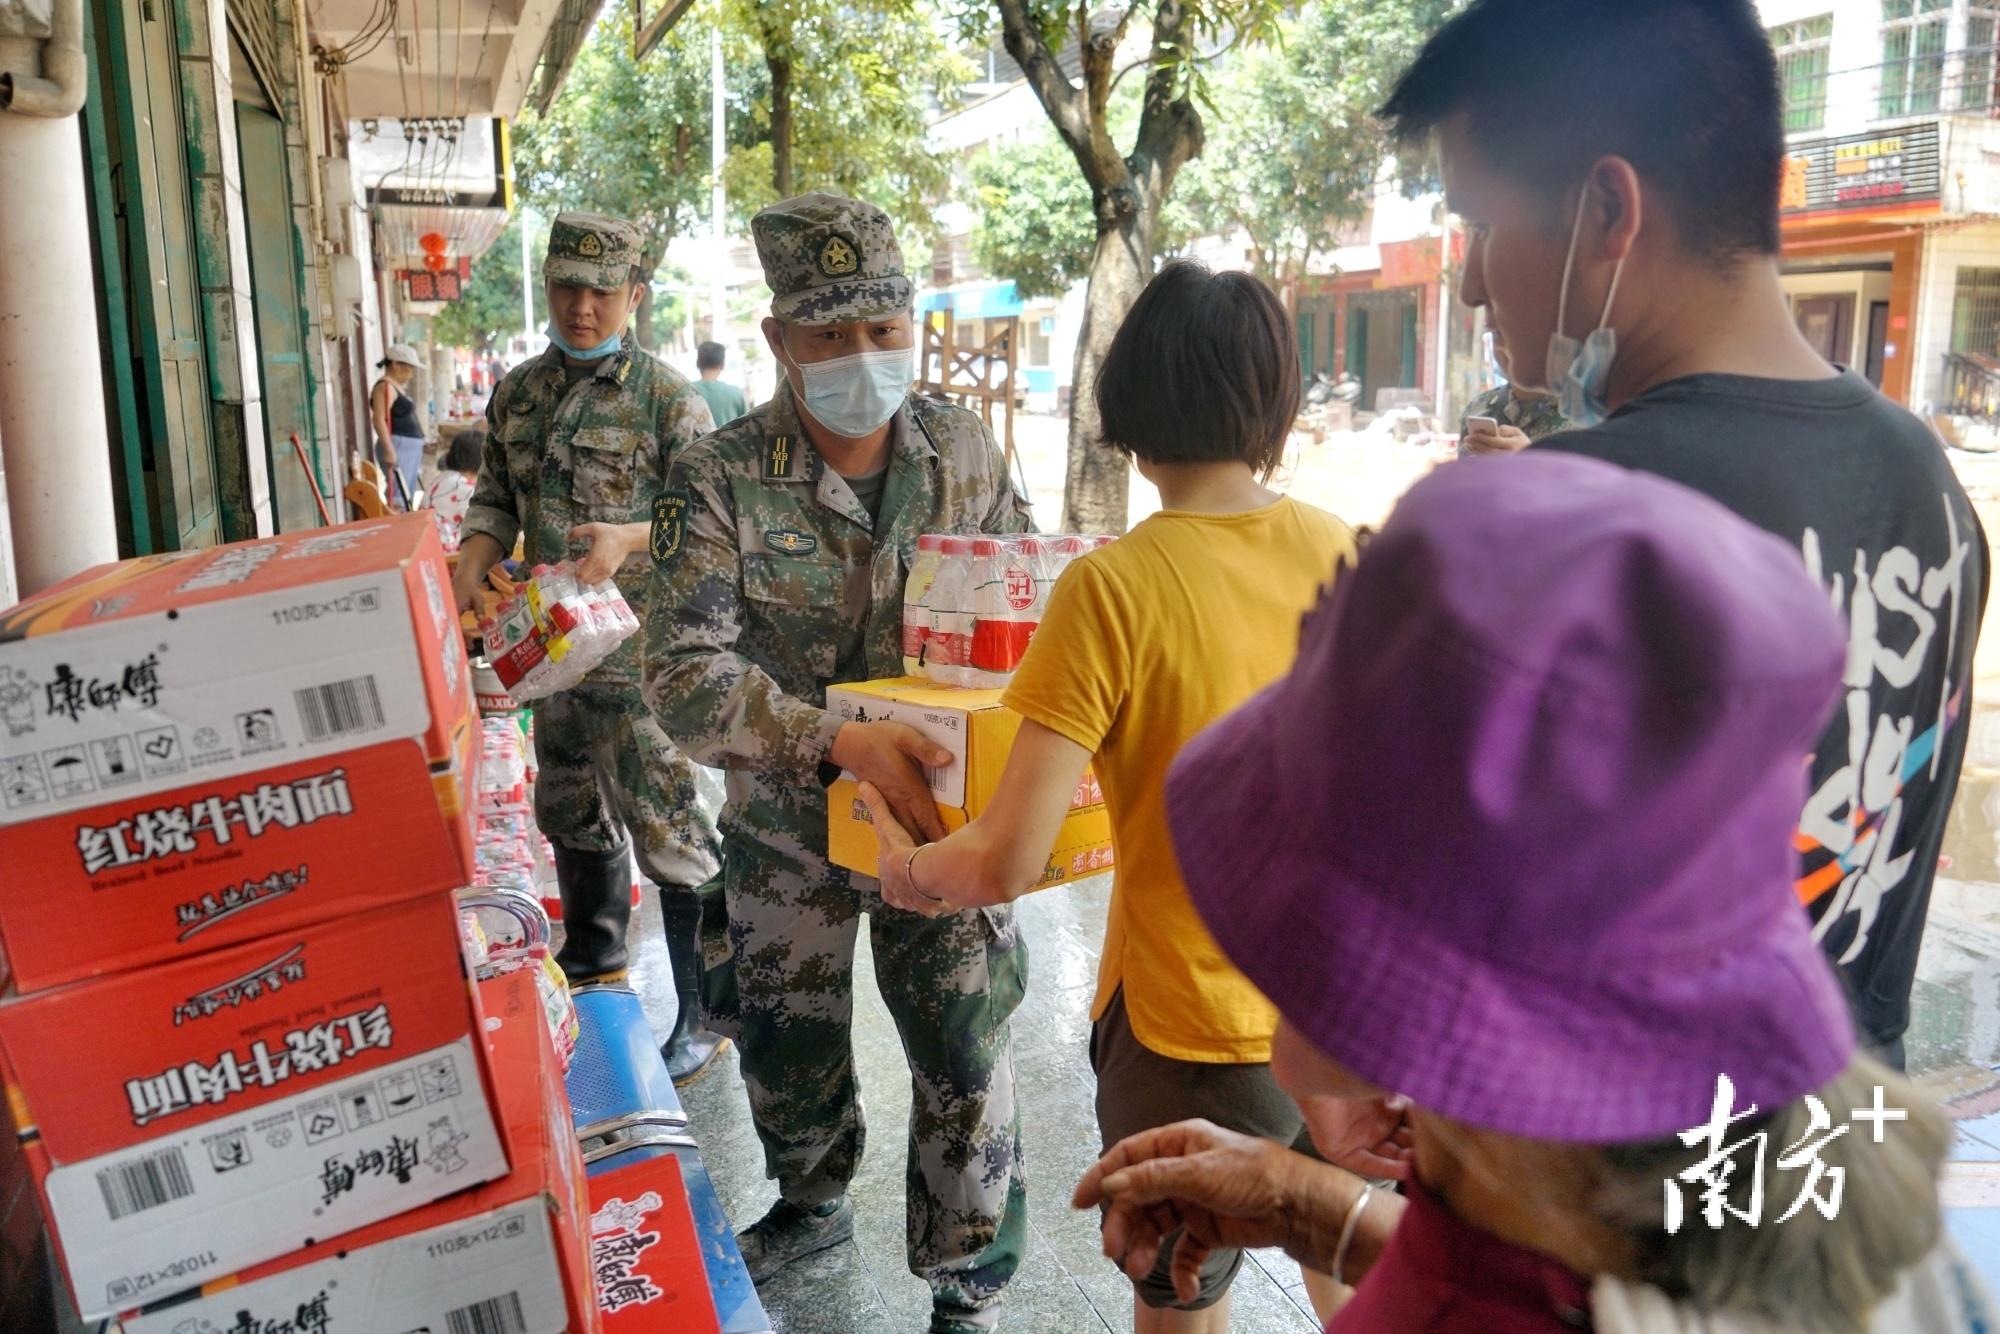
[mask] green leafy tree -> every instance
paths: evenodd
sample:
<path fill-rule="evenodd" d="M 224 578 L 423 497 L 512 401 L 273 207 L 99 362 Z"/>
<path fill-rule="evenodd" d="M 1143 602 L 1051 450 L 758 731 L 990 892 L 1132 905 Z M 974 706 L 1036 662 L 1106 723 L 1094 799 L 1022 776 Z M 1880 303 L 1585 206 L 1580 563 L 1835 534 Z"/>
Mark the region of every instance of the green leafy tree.
<path fill-rule="evenodd" d="M 741 215 L 806 190 L 821 189 L 867 199 L 890 211 L 911 243 L 929 239 L 932 207 L 949 189 L 949 163 L 926 148 L 928 125 L 939 107 L 951 105 L 972 69 L 949 45 L 932 0 L 729 0 L 725 22 L 742 53 L 743 68 L 763 67 L 749 87 L 748 110 L 756 133 L 730 156 L 725 175 L 730 200 Z"/>
<path fill-rule="evenodd" d="M 516 177 L 528 202 L 545 218 L 564 210 L 596 211 L 633 220 L 648 236 L 641 277 L 649 284 L 670 243 L 706 215 L 709 196 L 710 118 L 709 29 L 693 17 L 683 19 L 644 62 L 633 62 L 631 10 L 621 5 L 608 8 L 584 45 L 564 91 L 546 116 L 524 119 L 516 128 L 513 153 Z M 651 299 L 638 312 L 636 332 L 641 345 L 653 346 Z"/>
<path fill-rule="evenodd" d="M 994 0 L 1006 49 L 1018 64 L 1089 189 L 1094 232 L 1084 316 L 1076 353 L 1063 522 L 1067 530 L 1123 531 L 1127 507 L 1127 469 L 1123 457 L 1098 445 L 1099 425 L 1092 392 L 1095 376 L 1118 325 L 1150 277 L 1161 245 L 1161 214 L 1182 168 L 1202 152 L 1206 132 L 1198 104 L 1204 95 L 1203 69 L 1207 56 L 1238 47 L 1252 47 L 1276 37 L 1283 0 L 1159 0 L 1152 5 L 1096 8 L 1087 0 Z M 1113 88 L 1127 75 L 1139 80 L 1139 112 L 1129 136 L 1114 133 Z M 1119 53 L 1133 22 L 1143 12 L 1151 17 L 1145 57 L 1121 70 Z M 1081 83 L 1070 81 L 1056 55 L 1072 39 L 1079 52 Z"/>
<path fill-rule="evenodd" d="M 1314 0 L 1281 27 L 1281 43 L 1243 53 L 1215 78 L 1213 127 L 1203 157 L 1189 167 L 1180 191 L 1202 230 L 1218 234 L 1241 230 L 1250 237 L 1252 268 L 1288 294 L 1316 256 L 1331 250 L 1342 227 L 1365 216 L 1375 196 L 1379 171 L 1394 149 L 1374 113 L 1420 46 L 1454 8 L 1453 0 Z"/>
<path fill-rule="evenodd" d="M 973 161 L 969 175 L 978 211 L 971 236 L 973 253 L 982 270 L 996 278 L 1014 281 L 1022 298 L 1058 297 L 1089 275 L 1097 234 L 1090 189 L 1078 173 L 1071 152 L 1052 131 L 1033 139 L 984 152 Z M 1180 250 L 1195 232 L 1192 215 L 1173 197 L 1164 204 L 1154 235 L 1156 252 L 1164 254 Z"/>
<path fill-rule="evenodd" d="M 433 338 L 440 343 L 482 351 L 497 349 L 520 330 L 522 314 L 521 215 L 517 213 L 491 247 L 473 264 L 469 281 L 465 284 L 461 299 L 446 306 L 432 323 Z"/>
<path fill-rule="evenodd" d="M 1033 140 L 984 153 L 972 164 L 971 179 L 979 212 L 971 237 L 972 252 L 981 269 L 997 278 L 1013 281 L 1023 299 L 1060 296 L 1088 273 L 1096 238 L 1089 188 L 1078 174 L 1072 153 L 1052 133 Z"/>

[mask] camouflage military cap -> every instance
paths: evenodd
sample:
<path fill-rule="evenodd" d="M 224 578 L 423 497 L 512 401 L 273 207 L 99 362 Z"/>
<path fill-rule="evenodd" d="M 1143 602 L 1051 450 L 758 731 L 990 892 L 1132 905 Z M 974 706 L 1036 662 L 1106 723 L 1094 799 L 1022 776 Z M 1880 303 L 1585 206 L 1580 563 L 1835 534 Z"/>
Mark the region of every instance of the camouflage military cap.
<path fill-rule="evenodd" d="M 816 191 L 771 205 L 755 215 L 750 226 L 765 276 L 774 296 L 771 313 L 782 322 L 814 325 L 880 318 L 910 311 L 915 291 L 904 270 L 904 260 L 888 215 L 872 204 Z"/>
<path fill-rule="evenodd" d="M 621 287 L 631 281 L 633 270 L 640 262 L 644 241 L 638 228 L 630 222 L 600 214 L 564 211 L 555 218 L 551 228 L 543 272 L 546 281 L 603 289 Z"/>

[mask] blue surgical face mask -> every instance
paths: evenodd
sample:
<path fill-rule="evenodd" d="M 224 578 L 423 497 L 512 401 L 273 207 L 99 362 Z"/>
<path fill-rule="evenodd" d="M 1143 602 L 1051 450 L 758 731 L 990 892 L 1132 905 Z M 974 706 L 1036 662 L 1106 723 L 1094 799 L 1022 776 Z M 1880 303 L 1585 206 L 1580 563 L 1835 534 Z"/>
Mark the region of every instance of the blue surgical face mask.
<path fill-rule="evenodd" d="M 909 349 L 893 349 L 849 355 L 821 362 L 797 364 L 804 407 L 813 418 L 838 435 L 848 438 L 864 438 L 888 422 L 905 401 L 912 378 L 912 361 Z"/>
<path fill-rule="evenodd" d="M 563 338 L 555 322 L 551 321 L 547 326 L 545 332 L 550 342 L 571 358 L 580 361 L 594 361 L 618 351 L 624 337 L 622 329 L 594 348 L 584 349 L 575 348 Z"/>
<path fill-rule="evenodd" d="M 1587 186 L 1580 199 L 1565 261 L 1557 323 L 1549 338 L 1546 373 L 1548 390 L 1556 396 L 1562 416 L 1570 426 L 1587 427 L 1601 423 L 1608 414 L 1606 387 L 1616 352 L 1616 334 L 1607 324 L 1626 259 L 1619 258 L 1597 327 L 1582 342 L 1564 333 L 1568 291 L 1588 195 Z"/>

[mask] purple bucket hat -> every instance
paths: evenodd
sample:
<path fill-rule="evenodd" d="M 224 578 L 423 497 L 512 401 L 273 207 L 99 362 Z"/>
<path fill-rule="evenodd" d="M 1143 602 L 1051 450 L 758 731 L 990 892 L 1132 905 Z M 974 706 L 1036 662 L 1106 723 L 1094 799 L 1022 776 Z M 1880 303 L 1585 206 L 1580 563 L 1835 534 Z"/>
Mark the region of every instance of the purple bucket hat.
<path fill-rule="evenodd" d="M 1450 1119 L 1531 1139 L 1610 1143 L 1660 1138 L 1707 1122 L 1720 1074 L 1734 1079 L 1738 1101 L 1770 1110 L 1828 1082 L 1852 1059 L 1853 1021 L 1792 888 L 1808 755 L 1834 700 L 1845 656 L 1842 628 L 1794 549 L 1681 485 L 1576 456 L 1534 453 L 1452 463 L 1413 487 L 1359 561 L 1306 618 L 1293 672 L 1190 742 L 1171 770 L 1166 792 L 1176 852 L 1195 904 L 1219 944 L 1300 1033 L 1351 1072 Z"/>

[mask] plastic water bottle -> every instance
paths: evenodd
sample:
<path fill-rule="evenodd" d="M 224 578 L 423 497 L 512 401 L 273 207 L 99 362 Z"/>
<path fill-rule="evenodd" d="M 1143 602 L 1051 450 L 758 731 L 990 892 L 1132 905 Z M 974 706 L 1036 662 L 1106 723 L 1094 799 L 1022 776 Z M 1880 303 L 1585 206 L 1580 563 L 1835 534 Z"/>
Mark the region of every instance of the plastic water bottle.
<path fill-rule="evenodd" d="M 1075 558 L 1088 552 L 1091 548 L 1091 539 L 1077 535 L 1060 535 L 1044 540 L 1044 575 L 1051 589 L 1063 572 Z"/>
<path fill-rule="evenodd" d="M 927 597 L 929 631 L 924 644 L 925 674 L 936 685 L 962 686 L 969 683 L 970 647 L 973 620 L 972 605 L 972 538 L 946 537 L 943 542 L 938 569 Z"/>
<path fill-rule="evenodd" d="M 904 674 L 908 676 L 921 676 L 926 674 L 926 651 L 930 628 L 928 600 L 942 561 L 945 537 L 926 533 L 919 538 L 917 553 L 909 572 L 904 589 L 902 653 Z"/>
<path fill-rule="evenodd" d="M 973 543 L 973 624 L 967 684 L 992 689 L 1006 685 L 1020 662 L 1040 621 L 1036 609 L 1038 580 L 1033 571 L 1030 554 L 1023 546 L 1010 552 L 1008 544 L 997 538 L 980 538 Z"/>

